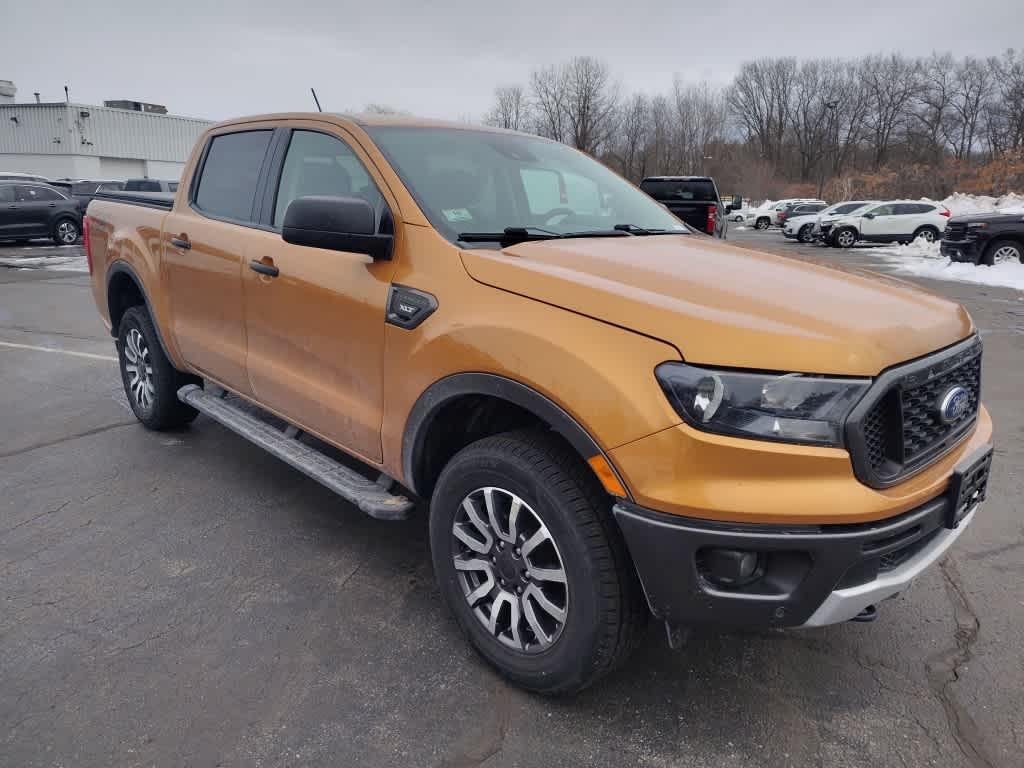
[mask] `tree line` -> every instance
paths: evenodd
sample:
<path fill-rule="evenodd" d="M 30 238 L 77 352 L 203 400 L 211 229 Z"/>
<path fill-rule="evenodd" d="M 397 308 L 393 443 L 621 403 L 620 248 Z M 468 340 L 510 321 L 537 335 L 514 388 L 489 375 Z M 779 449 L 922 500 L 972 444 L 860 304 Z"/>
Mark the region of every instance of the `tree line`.
<path fill-rule="evenodd" d="M 688 83 L 677 78 L 668 93 L 625 93 L 605 61 L 585 56 L 535 69 L 524 83 L 497 87 L 485 122 L 494 126 L 531 132 L 569 144 L 601 160 L 635 182 L 648 174 L 714 174 L 723 192 L 754 198 L 811 195 L 829 198 L 921 196 L 943 197 L 955 190 L 997 195 L 1024 190 L 1024 54 L 1011 50 L 985 59 L 944 54 L 913 58 L 898 54 L 865 56 L 856 60 L 765 58 L 744 62 L 730 84 Z"/>

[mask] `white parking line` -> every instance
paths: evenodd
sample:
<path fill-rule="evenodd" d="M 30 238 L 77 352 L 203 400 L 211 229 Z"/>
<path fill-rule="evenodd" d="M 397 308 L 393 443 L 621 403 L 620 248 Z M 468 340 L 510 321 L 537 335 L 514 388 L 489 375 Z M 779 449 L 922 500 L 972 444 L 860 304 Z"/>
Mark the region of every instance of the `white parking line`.
<path fill-rule="evenodd" d="M 116 362 L 117 358 L 113 356 L 74 351 L 70 350 L 30 345 L 0 341 L 0 347 L 29 350 L 33 351 L 55 353 L 78 357 Z"/>

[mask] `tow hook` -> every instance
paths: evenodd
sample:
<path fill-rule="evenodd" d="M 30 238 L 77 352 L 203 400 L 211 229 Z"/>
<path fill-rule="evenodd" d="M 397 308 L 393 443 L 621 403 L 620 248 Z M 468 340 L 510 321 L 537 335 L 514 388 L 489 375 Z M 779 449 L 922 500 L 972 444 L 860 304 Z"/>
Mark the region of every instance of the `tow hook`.
<path fill-rule="evenodd" d="M 849 620 L 853 622 L 861 622 L 863 623 L 872 622 L 877 619 L 878 613 L 875 605 L 869 605 L 856 616 Z"/>

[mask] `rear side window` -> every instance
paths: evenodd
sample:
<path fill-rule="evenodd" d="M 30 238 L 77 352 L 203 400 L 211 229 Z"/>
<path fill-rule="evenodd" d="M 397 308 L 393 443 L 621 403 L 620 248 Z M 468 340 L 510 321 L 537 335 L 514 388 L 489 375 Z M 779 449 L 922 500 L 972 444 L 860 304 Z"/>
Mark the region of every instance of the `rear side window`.
<path fill-rule="evenodd" d="M 93 194 L 97 189 L 99 185 L 95 182 L 79 182 L 71 185 L 71 193 L 76 195 L 83 194 Z"/>
<path fill-rule="evenodd" d="M 0 203 L 11 203 L 15 202 L 14 185 L 0 185 Z"/>
<path fill-rule="evenodd" d="M 225 134 L 214 137 L 211 142 L 202 169 L 194 199 L 197 208 L 212 216 L 246 222 L 253 220 L 252 211 L 260 170 L 273 133 L 269 129 Z"/>
<path fill-rule="evenodd" d="M 641 189 L 656 200 L 663 201 L 708 201 L 717 200 L 717 195 L 714 184 L 709 180 L 644 180 L 641 184 Z"/>
<path fill-rule="evenodd" d="M 15 186 L 15 193 L 18 202 L 55 201 L 66 199 L 55 190 L 38 186 Z"/>

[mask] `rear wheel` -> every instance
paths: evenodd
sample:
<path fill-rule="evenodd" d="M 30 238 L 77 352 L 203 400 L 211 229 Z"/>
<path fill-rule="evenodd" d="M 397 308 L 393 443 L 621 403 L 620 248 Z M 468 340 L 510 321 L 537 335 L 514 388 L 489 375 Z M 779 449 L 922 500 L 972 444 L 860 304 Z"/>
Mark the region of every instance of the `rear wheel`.
<path fill-rule="evenodd" d="M 833 237 L 832 241 L 835 246 L 843 248 L 850 248 L 857 242 L 857 233 L 853 228 L 847 227 L 839 230 Z"/>
<path fill-rule="evenodd" d="M 521 687 L 548 694 L 573 693 L 589 685 L 626 658 L 646 615 L 639 587 L 623 543 L 611 517 L 610 500 L 575 454 L 566 446 L 545 432 L 519 431 L 482 439 L 459 452 L 442 471 L 431 500 L 430 537 L 435 571 L 442 594 L 470 642 L 486 660 Z"/>
<path fill-rule="evenodd" d="M 797 236 L 799 242 L 807 244 L 813 242 L 813 225 L 809 224 L 805 224 L 800 229 Z"/>
<path fill-rule="evenodd" d="M 119 326 L 117 348 L 123 385 L 130 405 L 138 420 L 147 428 L 158 431 L 180 427 L 189 423 L 198 415 L 196 410 L 177 399 L 177 390 L 186 384 L 198 382 L 197 378 L 181 372 L 174 368 L 165 354 L 148 313 L 144 307 L 134 306 L 125 311 Z"/>
<path fill-rule="evenodd" d="M 1002 263 L 1012 263 L 1017 262 L 1024 263 L 1024 248 L 1018 243 L 1008 240 L 997 240 L 990 245 L 986 250 L 982 260 L 985 265 L 991 266 Z"/>
<path fill-rule="evenodd" d="M 929 226 L 923 226 L 914 232 L 913 240 L 919 238 L 929 243 L 933 242 L 938 239 L 939 234 L 936 228 Z"/>
<path fill-rule="evenodd" d="M 55 224 L 51 236 L 55 244 L 60 245 L 71 245 L 78 241 L 80 230 L 78 223 L 74 220 L 70 218 L 61 218 Z"/>
<path fill-rule="evenodd" d="M 770 225 L 770 219 L 766 217 L 758 217 L 755 222 L 755 228 L 759 230 L 767 229 Z"/>

